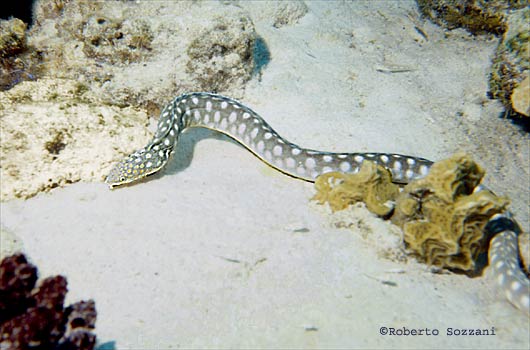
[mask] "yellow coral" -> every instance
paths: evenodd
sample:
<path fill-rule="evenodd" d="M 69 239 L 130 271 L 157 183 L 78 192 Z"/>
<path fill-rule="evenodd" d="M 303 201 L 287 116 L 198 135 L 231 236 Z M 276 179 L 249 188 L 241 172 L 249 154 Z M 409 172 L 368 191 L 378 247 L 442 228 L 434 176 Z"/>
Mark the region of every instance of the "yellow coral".
<path fill-rule="evenodd" d="M 381 216 L 387 216 L 393 209 L 389 202 L 396 200 L 396 208 L 391 221 L 404 229 L 404 242 L 412 252 L 427 263 L 432 265 L 469 271 L 474 269 L 477 256 L 486 249 L 487 237 L 483 237 L 483 229 L 492 215 L 505 211 L 509 202 L 507 198 L 499 197 L 488 191 L 473 192 L 484 176 L 484 170 L 467 155 L 462 152 L 448 159 L 433 164 L 428 175 L 405 186 L 403 192 L 399 194 L 399 187 L 391 182 L 391 173 L 383 167 L 371 162 L 364 161 L 358 174 L 345 174 L 337 172 L 326 173 L 317 178 L 315 184 L 317 192 L 313 199 L 323 203 L 328 202 L 333 211 L 340 210 L 355 202 L 364 201 L 369 210 Z"/>
<path fill-rule="evenodd" d="M 474 269 L 474 260 L 485 248 L 485 237 L 483 237 L 483 228 L 493 214 L 504 211 L 509 201 L 505 198 L 498 197 L 487 191 L 473 193 L 474 188 L 479 184 L 484 174 L 483 170 L 467 155 L 460 153 L 448 159 L 435 163 L 426 177 L 413 182 L 406 186 L 398 198 L 396 204 L 396 210 L 392 220 L 396 224 L 400 225 L 404 231 L 404 240 L 411 251 L 423 259 L 426 263 L 437 266 L 461 269 L 467 271 Z"/>
<path fill-rule="evenodd" d="M 328 202 L 333 211 L 345 209 L 349 205 L 360 201 L 365 202 L 368 209 L 374 213 L 381 216 L 385 216 L 389 214 L 394 207 L 387 204 L 396 198 L 399 191 L 399 187 L 391 182 L 391 174 L 387 169 L 372 162 L 364 161 L 359 172 L 355 174 L 346 174 L 338 172 L 334 172 L 326 173 L 318 177 L 315 182 L 315 187 L 317 192 L 313 198 L 321 204 Z"/>

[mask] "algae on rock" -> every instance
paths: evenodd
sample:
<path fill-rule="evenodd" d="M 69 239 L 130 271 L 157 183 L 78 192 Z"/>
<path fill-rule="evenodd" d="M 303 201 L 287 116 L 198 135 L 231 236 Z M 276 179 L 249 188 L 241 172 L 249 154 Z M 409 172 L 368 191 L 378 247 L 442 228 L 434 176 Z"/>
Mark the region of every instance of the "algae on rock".
<path fill-rule="evenodd" d="M 188 91 L 217 91 L 236 96 L 251 76 L 253 40 L 256 35 L 252 22 L 245 12 L 220 3 L 183 1 L 167 2 L 98 2 L 82 0 L 78 1 L 40 1 L 35 4 L 36 21 L 28 36 L 29 43 L 42 52 L 44 58 L 42 64 L 46 77 L 74 79 L 87 85 L 104 103 L 123 106 L 145 107 L 157 112 L 153 106 L 161 106 L 168 102 L 169 97 Z"/>
<path fill-rule="evenodd" d="M 502 34 L 506 31 L 505 23 L 510 9 L 519 9 L 525 7 L 525 1 L 509 0 L 492 0 L 494 1 L 481 0 L 417 0 L 420 11 L 434 22 L 449 29 L 461 27 L 468 29 L 471 33 L 476 34 L 485 33 Z"/>
<path fill-rule="evenodd" d="M 511 14 L 507 23 L 508 29 L 504 35 L 502 40 L 497 49 L 493 61 L 492 71 L 490 77 L 490 91 L 493 97 L 499 99 L 510 110 L 512 109 L 521 115 L 530 116 L 529 106 L 530 92 L 529 75 L 530 77 L 530 8 L 526 8 L 515 12 Z"/>

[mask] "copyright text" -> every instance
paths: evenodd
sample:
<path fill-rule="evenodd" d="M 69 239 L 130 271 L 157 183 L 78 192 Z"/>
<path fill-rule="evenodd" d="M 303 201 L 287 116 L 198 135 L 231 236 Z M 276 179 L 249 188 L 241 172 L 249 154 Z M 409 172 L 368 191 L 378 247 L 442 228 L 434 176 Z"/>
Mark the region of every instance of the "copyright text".
<path fill-rule="evenodd" d="M 431 328 L 420 328 L 398 327 L 389 327 L 381 326 L 379 330 L 380 335 L 389 336 L 437 336 L 441 335 L 450 336 L 481 336 L 496 335 L 495 331 L 495 327 L 483 328 L 456 328 L 448 327 L 443 329 Z"/>

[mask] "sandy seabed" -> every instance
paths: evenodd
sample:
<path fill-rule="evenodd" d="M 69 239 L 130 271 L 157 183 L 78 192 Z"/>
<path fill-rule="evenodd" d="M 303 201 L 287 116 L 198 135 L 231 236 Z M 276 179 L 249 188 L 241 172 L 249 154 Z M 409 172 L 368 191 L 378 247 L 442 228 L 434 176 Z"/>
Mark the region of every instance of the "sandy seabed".
<path fill-rule="evenodd" d="M 327 208 L 310 202 L 314 186 L 274 172 L 233 141 L 208 131 L 196 130 L 183 134 L 177 151 L 165 171 L 139 184 L 110 192 L 104 183 L 78 183 L 26 200 L 12 200 L 1 203 L 1 224 L 22 239 L 25 251 L 43 275 L 64 274 L 69 282 L 68 302 L 94 297 L 98 313 L 96 333 L 100 343 L 115 341 L 116 349 L 239 348 L 529 348 L 529 317 L 512 307 L 494 287 L 489 274 L 475 279 L 449 273 L 433 273 L 429 268 L 401 254 L 399 230 L 357 206 L 344 213 L 332 215 Z M 414 2 L 306 2 L 309 11 L 295 23 L 277 28 L 267 14 L 267 2 L 240 3 L 270 50 L 271 60 L 261 74 L 246 84 L 240 100 L 262 115 L 279 134 L 303 147 L 338 152 L 392 152 L 439 160 L 457 151 L 467 151 L 487 170 L 486 183 L 497 193 L 511 197 L 512 209 L 524 230 L 528 231 L 529 141 L 510 121 L 500 118 L 503 106 L 487 98 L 488 69 L 498 38 L 491 36 L 473 36 L 462 30 L 448 31 L 421 20 L 423 34 L 414 29 L 419 15 Z M 448 329 L 491 329 L 496 335 L 447 335 Z M 383 335 L 385 329 L 425 331 L 417 336 Z M 136 85 L 143 78 L 134 76 Z"/>

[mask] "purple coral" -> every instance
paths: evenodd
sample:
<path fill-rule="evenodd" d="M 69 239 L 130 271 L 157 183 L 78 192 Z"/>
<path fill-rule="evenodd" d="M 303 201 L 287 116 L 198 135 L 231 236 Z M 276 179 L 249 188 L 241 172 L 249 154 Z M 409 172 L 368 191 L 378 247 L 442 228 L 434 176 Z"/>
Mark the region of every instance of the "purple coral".
<path fill-rule="evenodd" d="M 91 331 L 95 328 L 96 312 L 94 300 L 77 302 L 65 308 L 63 306 L 67 290 L 67 282 L 65 277 L 57 276 L 46 278 L 35 287 L 37 279 L 37 268 L 28 262 L 24 254 L 16 254 L 2 260 L 0 264 L 0 348 L 5 350 L 44 349 L 72 350 L 76 349 L 89 350 L 94 348 L 96 341 L 96 337 Z"/>

